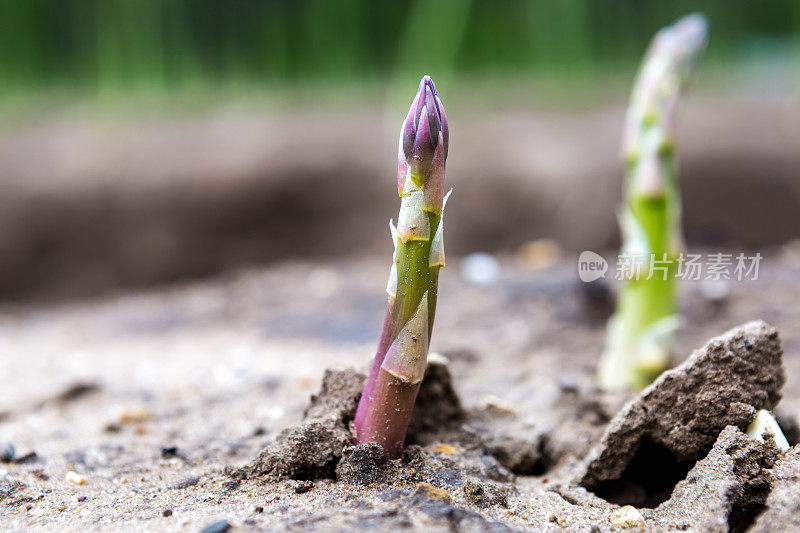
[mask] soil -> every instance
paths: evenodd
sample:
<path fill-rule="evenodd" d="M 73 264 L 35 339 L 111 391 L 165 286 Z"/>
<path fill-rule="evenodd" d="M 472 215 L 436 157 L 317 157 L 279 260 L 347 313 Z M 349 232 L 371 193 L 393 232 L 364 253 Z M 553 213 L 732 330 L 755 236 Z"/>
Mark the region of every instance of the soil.
<path fill-rule="evenodd" d="M 537 271 L 515 256 L 503 257 L 500 279 L 488 286 L 472 285 L 460 275 L 460 262 L 452 260 L 442 275 L 432 356 L 402 459 L 386 462 L 378 445 L 351 446 L 348 429 L 383 316 L 386 264 L 377 260 L 290 263 L 236 273 L 214 280 L 61 305 L 7 306 L 0 311 L 0 440 L 5 461 L 0 465 L 0 527 L 13 530 L 319 530 L 560 531 L 663 530 L 728 531 L 797 529 L 799 446 L 785 453 L 741 433 L 755 409 L 774 407 L 792 445 L 796 444 L 800 396 L 800 311 L 795 302 L 800 277 L 792 246 L 766 256 L 757 281 L 730 282 L 722 292 L 691 281 L 682 285 L 682 328 L 676 352 L 680 364 L 639 395 L 604 395 L 594 388 L 593 371 L 602 346 L 614 285 L 578 283 L 571 260 Z"/>

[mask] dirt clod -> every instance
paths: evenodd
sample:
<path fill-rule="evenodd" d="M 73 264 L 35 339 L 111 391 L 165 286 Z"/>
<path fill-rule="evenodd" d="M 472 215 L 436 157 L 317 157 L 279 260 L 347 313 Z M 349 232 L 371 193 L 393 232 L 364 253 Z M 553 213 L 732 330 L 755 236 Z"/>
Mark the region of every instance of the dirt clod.
<path fill-rule="evenodd" d="M 780 390 L 784 382 L 781 344 L 776 329 L 762 321 L 752 321 L 711 340 L 702 348 L 694 352 L 683 364 L 663 374 L 637 398 L 626 405 L 610 423 L 600 442 L 593 448 L 576 476 L 577 481 L 586 488 L 597 489 L 607 482 L 620 480 L 637 455 L 641 451 L 653 452 L 667 463 L 681 464 L 699 459 L 708 452 L 722 429 L 729 425 L 744 428 L 750 423 L 758 409 L 772 409 L 781 397 Z"/>
<path fill-rule="evenodd" d="M 309 405 L 305 409 L 303 413 L 304 420 L 335 418 L 340 419 L 344 422 L 349 422 L 354 416 L 366 378 L 363 374 L 351 369 L 340 370 L 326 369 L 322 379 L 321 389 L 318 393 L 311 396 Z"/>
<path fill-rule="evenodd" d="M 275 443 L 260 453 L 255 462 L 250 468 L 251 474 L 255 476 L 264 476 L 275 480 L 288 479 L 314 479 L 324 477 L 333 477 L 335 466 L 341 456 L 342 449 L 349 443 L 349 434 L 342 428 L 315 421 L 288 428 L 280 433 Z"/>
<path fill-rule="evenodd" d="M 348 426 L 354 417 L 363 386 L 365 376 L 353 370 L 335 370 L 327 369 L 323 377 L 320 392 L 312 396 L 309 406 L 304 410 L 304 423 L 286 429 L 279 434 L 274 442 L 260 453 L 254 462 L 234 474 L 240 477 L 263 477 L 275 480 L 291 479 L 308 480 L 325 477 L 333 477 L 344 447 L 350 444 L 352 439 Z"/>
<path fill-rule="evenodd" d="M 376 443 L 368 443 L 355 446 L 348 446 L 343 449 L 342 457 L 336 468 L 336 476 L 339 481 L 360 485 L 369 486 L 383 481 L 386 477 L 382 467 L 385 463 L 384 451 L 381 445 Z"/>
<path fill-rule="evenodd" d="M 677 484 L 670 499 L 654 510 L 654 517 L 662 527 L 667 528 L 726 532 L 730 530 L 743 530 L 743 526 L 763 505 L 770 490 L 771 478 L 768 469 L 772 467 L 777 455 L 777 449 L 773 443 L 766 444 L 747 436 L 736 427 L 728 426 L 718 437 L 710 453 L 693 467 L 685 479 Z"/>
<path fill-rule="evenodd" d="M 773 479 L 772 491 L 766 499 L 764 511 L 756 518 L 751 533 L 765 533 L 777 531 L 800 531 L 800 447 L 795 446 L 776 462 L 772 471 Z"/>

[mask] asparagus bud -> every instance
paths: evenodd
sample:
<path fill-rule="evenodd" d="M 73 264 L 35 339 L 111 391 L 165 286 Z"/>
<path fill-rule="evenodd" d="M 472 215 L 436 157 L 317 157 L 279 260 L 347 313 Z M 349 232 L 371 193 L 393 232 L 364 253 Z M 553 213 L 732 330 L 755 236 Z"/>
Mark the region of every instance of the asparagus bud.
<path fill-rule="evenodd" d="M 632 93 L 623 131 L 622 152 L 626 172 L 624 201 L 619 217 L 623 241 L 622 252 L 624 257 L 639 263 L 622 282 L 616 312 L 609 324 L 607 344 L 598 369 L 601 386 L 608 389 L 643 388 L 668 367 L 672 340 L 677 327 L 675 274 L 677 258 L 682 248 L 681 225 L 681 206 L 674 147 L 677 107 L 690 83 L 707 41 L 707 23 L 702 15 L 692 14 L 657 32 L 651 43 Z"/>
<path fill-rule="evenodd" d="M 390 221 L 390 232 L 395 249 L 387 287 L 388 303 L 383 329 L 371 369 L 357 411 L 354 424 L 355 435 L 357 443 L 376 442 L 382 445 L 388 457 L 395 458 L 401 454 L 406 431 L 425 368 L 436 303 L 439 269 L 444 266 L 443 225 L 445 163 L 448 151 L 449 137 L 447 118 L 435 87 L 430 77 L 424 76 L 400 132 L 397 183 L 401 204 L 396 228 Z"/>

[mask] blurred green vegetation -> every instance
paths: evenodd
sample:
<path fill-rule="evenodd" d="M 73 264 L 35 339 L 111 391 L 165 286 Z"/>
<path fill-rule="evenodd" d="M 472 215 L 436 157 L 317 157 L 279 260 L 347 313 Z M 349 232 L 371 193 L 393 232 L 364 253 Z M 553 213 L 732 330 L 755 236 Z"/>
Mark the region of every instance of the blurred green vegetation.
<path fill-rule="evenodd" d="M 624 72 L 626 86 L 653 32 L 688 12 L 701 11 L 710 19 L 711 43 L 706 62 L 719 65 L 779 55 L 797 59 L 800 34 L 800 0 L 715 0 L 711 1 L 657 0 L 431 0 L 271 0 L 0 0 L 0 98 L 34 98 L 55 90 L 91 98 L 103 96 L 214 94 L 229 89 L 256 90 L 307 87 L 324 90 L 361 84 L 387 86 L 399 77 L 417 77 L 424 72 L 440 78 L 483 81 L 515 78 L 553 80 L 558 87 L 600 82 L 617 72 Z"/>

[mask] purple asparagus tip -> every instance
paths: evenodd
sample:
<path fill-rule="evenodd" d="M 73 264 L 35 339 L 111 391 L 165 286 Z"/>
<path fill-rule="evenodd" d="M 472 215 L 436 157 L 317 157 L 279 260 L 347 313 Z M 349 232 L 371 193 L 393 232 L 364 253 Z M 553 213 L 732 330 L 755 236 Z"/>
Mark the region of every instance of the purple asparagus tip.
<path fill-rule="evenodd" d="M 445 112 L 434 83 L 430 77 L 426 75 L 421 79 L 419 87 L 402 127 L 399 148 L 398 186 L 401 195 L 407 172 L 410 168 L 413 180 L 420 188 L 424 185 L 432 171 L 436 160 L 437 165 L 443 165 L 448 153 L 449 137 L 449 129 Z"/>

